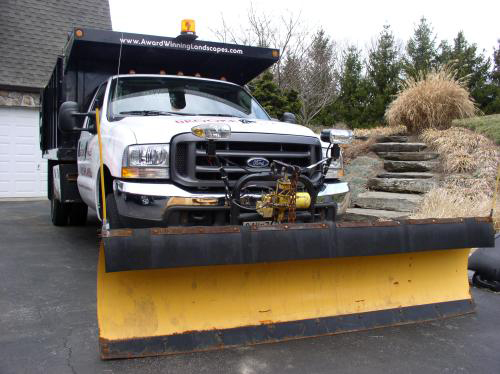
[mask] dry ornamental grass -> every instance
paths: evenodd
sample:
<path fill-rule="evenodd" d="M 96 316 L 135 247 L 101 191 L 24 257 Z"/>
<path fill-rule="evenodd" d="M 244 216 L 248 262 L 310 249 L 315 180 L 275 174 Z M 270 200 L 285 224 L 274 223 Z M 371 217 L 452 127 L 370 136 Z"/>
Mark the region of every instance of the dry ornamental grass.
<path fill-rule="evenodd" d="M 444 172 L 447 174 L 466 173 L 462 179 L 466 179 L 470 176 L 481 179 L 480 183 L 485 183 L 489 186 L 488 190 L 492 191 L 500 157 L 498 149 L 492 141 L 484 136 L 463 128 L 453 127 L 447 130 L 440 130 L 430 129 L 426 130 L 421 134 L 421 138 L 429 145 L 441 154 Z"/>
<path fill-rule="evenodd" d="M 412 218 L 443 218 L 485 216 L 489 215 L 493 205 L 493 199 L 500 156 L 499 148 L 489 139 L 484 136 L 462 128 L 453 127 L 446 130 L 428 129 L 421 134 L 421 138 L 441 155 L 441 158 L 444 174 L 439 187 L 432 190 L 425 195 L 422 203 L 417 212 L 413 213 Z M 498 196 L 497 197 L 497 206 L 493 217 L 498 226 L 500 220 Z"/>
<path fill-rule="evenodd" d="M 417 79 L 409 78 L 403 84 L 403 88 L 398 94 L 396 98 L 389 106 L 385 114 L 386 120 L 390 126 L 405 124 L 410 132 L 419 132 L 428 128 L 445 129 L 451 126 L 451 122 L 455 119 L 472 117 L 478 112 L 462 80 L 456 79 L 455 74 L 450 67 L 445 67 Z"/>
<path fill-rule="evenodd" d="M 484 193 L 480 192 L 473 194 L 469 194 L 461 188 L 449 188 L 440 187 L 432 190 L 426 194 L 422 203 L 417 212 L 411 218 L 444 218 L 467 217 L 481 217 L 488 216 L 492 207 L 492 197 Z M 500 216 L 497 209 L 495 213 L 495 221 L 499 221 Z"/>

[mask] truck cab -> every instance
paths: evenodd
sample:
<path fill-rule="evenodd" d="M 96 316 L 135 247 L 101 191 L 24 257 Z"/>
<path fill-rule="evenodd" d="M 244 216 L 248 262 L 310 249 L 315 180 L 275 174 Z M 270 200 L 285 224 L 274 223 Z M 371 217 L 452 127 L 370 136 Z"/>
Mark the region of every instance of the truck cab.
<path fill-rule="evenodd" d="M 83 61 L 84 48 L 98 49 L 103 40 L 109 40 L 112 34 L 120 34 L 120 57 L 125 52 L 123 33 L 84 31 L 80 32 L 91 40 L 73 39 L 65 57 L 53 72 L 65 77 L 57 95 L 75 91 L 74 97 L 59 98 L 58 111 L 54 113 L 53 99 L 50 95 L 50 83 L 44 92 L 41 119 L 42 149 L 49 160 L 49 193 L 53 223 L 60 224 L 84 222 L 89 206 L 101 219 L 104 201 L 111 228 L 134 227 L 200 226 L 239 224 L 273 223 L 256 209 L 259 201 L 273 190 L 273 182 L 258 180 L 238 185 L 244 176 L 266 173 L 275 165 L 293 165 L 307 173 L 314 190 L 314 210 L 297 209 L 297 221 L 334 220 L 345 211 L 349 203 L 349 185 L 340 179 L 343 173 L 341 150 L 328 164 L 328 169 L 321 173 L 321 165 L 332 145 L 305 126 L 273 120 L 242 84 L 255 76 L 255 56 L 246 57 L 247 70 L 240 62 L 244 75 L 230 63 L 226 69 L 196 65 L 196 56 L 185 52 L 171 75 L 164 74 L 168 70 L 150 66 L 147 60 L 128 62 L 134 68 L 117 75 L 105 75 L 112 70 L 106 63 Z M 231 217 L 233 207 L 229 195 L 234 188 L 238 188 L 237 219 Z M 152 50 L 138 47 L 126 49 L 129 58 L 145 55 Z M 261 63 L 264 48 L 259 48 L 257 56 L 263 68 L 276 59 L 267 57 L 266 64 Z M 216 137 L 215 141 L 199 135 L 200 131 L 212 131 Z M 90 92 L 82 92 L 81 81 L 96 87 Z M 216 53 L 211 58 L 227 63 L 228 58 Z M 48 139 L 51 133 L 59 134 L 59 140 Z M 304 190 L 304 182 L 299 182 L 298 192 Z M 130 36 L 128 40 L 141 40 L 140 36 Z M 49 140 L 57 147 L 48 150 Z M 101 186 L 101 160 L 104 178 Z M 159 56 L 153 57 L 154 64 L 158 64 Z M 99 146 L 98 129 L 101 136 L 101 151 Z M 86 104 L 79 102 L 87 96 Z M 213 48 L 238 49 L 219 46 Z M 57 129 L 49 128 L 57 122 Z"/>

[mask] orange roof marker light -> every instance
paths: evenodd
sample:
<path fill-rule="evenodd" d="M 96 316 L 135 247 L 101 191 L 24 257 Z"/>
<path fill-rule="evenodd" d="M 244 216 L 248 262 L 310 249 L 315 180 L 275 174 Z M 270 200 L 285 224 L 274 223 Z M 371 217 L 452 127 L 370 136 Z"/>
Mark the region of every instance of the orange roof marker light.
<path fill-rule="evenodd" d="M 83 37 L 83 30 L 79 29 L 76 29 L 75 31 L 75 35 L 78 39 L 79 38 Z"/>
<path fill-rule="evenodd" d="M 182 40 L 185 41 L 190 42 L 194 41 L 197 37 L 195 30 L 195 21 L 191 19 L 185 19 L 181 21 L 181 33 L 177 38 Z"/>

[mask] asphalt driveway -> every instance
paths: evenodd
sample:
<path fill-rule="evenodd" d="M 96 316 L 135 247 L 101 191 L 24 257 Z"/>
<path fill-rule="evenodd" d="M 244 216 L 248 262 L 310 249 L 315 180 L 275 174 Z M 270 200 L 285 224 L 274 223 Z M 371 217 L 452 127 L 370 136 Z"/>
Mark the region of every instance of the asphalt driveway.
<path fill-rule="evenodd" d="M 96 232 L 98 225 L 95 216 L 91 216 L 86 227 L 53 227 L 50 221 L 48 201 L 31 202 L 0 202 L 0 373 L 170 373 L 328 373 L 332 372 L 347 373 L 500 373 L 500 294 L 479 290 L 473 291 L 477 307 L 477 314 L 435 322 L 382 329 L 220 351 L 143 359 L 100 361 L 98 353 L 95 289 L 98 242 Z"/>

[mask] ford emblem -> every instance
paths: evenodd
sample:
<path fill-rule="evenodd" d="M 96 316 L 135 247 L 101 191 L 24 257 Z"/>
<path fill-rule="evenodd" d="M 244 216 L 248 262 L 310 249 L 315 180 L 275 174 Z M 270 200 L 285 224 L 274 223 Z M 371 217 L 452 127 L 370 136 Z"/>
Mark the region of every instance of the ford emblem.
<path fill-rule="evenodd" d="M 254 157 L 247 160 L 247 165 L 254 168 L 264 168 L 268 166 L 269 166 L 269 160 L 265 159 L 267 158 L 258 157 Z"/>

